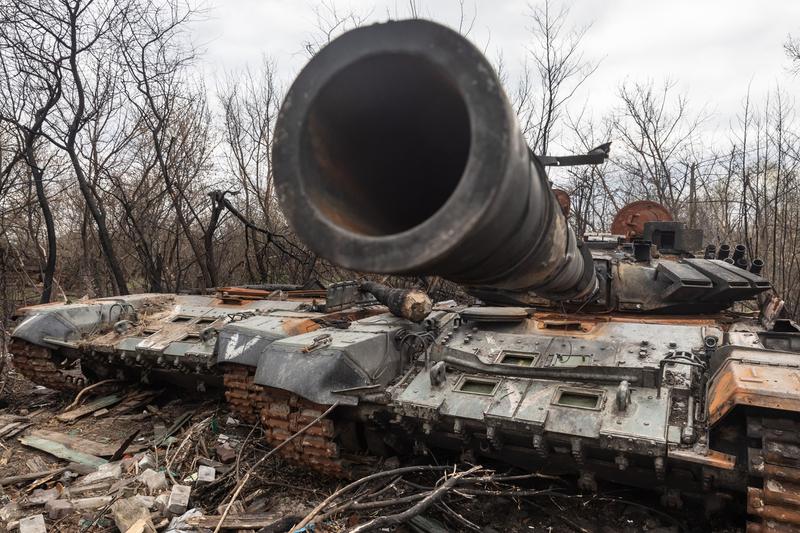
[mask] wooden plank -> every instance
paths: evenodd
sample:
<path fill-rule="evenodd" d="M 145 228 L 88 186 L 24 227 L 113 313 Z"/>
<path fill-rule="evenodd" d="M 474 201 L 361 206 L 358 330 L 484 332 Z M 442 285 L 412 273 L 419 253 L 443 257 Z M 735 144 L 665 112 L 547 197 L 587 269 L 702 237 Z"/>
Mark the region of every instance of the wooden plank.
<path fill-rule="evenodd" d="M 181 414 L 165 432 L 164 431 L 163 437 L 159 437 L 156 433 L 154 427 L 154 435 L 153 444 L 157 446 L 161 445 L 167 439 L 178 431 L 184 425 L 190 420 L 194 413 L 194 409 Z"/>
<path fill-rule="evenodd" d="M 100 457 L 112 457 L 119 449 L 124 441 L 105 443 L 100 443 L 83 438 L 49 430 L 43 429 L 37 429 L 30 432 L 29 435 L 61 443 L 71 449 L 80 451 Z M 134 452 L 140 451 L 149 447 L 147 443 L 139 443 L 133 444 L 129 443 L 123 451 Z"/>
<path fill-rule="evenodd" d="M 105 459 L 86 453 L 71 449 L 66 446 L 62 443 L 53 441 L 30 435 L 19 438 L 19 441 L 24 445 L 35 448 L 60 458 L 77 463 L 95 467 L 108 463 Z"/>
<path fill-rule="evenodd" d="M 31 422 L 27 422 L 13 429 L 9 433 L 5 434 L 3 438 L 11 438 L 17 435 L 28 428 L 34 424 Z"/>
<path fill-rule="evenodd" d="M 105 408 L 120 402 L 123 398 L 117 394 L 113 394 L 108 396 L 102 397 L 70 411 L 57 415 L 56 419 L 63 422 L 71 422 L 94 412 L 100 409 Z"/>
<path fill-rule="evenodd" d="M 16 422 L 12 422 L 0 428 L 0 438 L 4 437 L 8 432 L 9 434 L 16 428 L 17 428 L 23 424 L 22 420 Z"/>
<path fill-rule="evenodd" d="M 255 514 L 227 516 L 220 526 L 220 529 L 258 529 L 269 526 L 283 518 L 283 515 L 275 513 L 266 513 L 262 514 Z M 194 516 L 186 519 L 187 525 L 200 528 L 214 529 L 220 521 L 221 516 L 212 515 L 210 516 Z"/>
<path fill-rule="evenodd" d="M 61 473 L 67 470 L 69 467 L 63 467 L 52 470 L 32 473 L 2 478 L 0 478 L 0 486 L 17 484 L 22 482 L 31 481 L 47 476 Z"/>
<path fill-rule="evenodd" d="M 161 390 L 151 391 L 142 391 L 130 395 L 122 402 L 111 410 L 111 414 L 116 415 L 124 414 L 143 407 L 150 403 L 164 391 Z"/>
<path fill-rule="evenodd" d="M 37 429 L 30 432 L 29 435 L 35 437 L 60 443 L 73 450 L 78 450 L 82 452 L 100 457 L 107 457 L 113 455 L 119 445 L 115 443 L 106 444 L 100 443 L 76 436 L 54 431 L 43 429 Z"/>

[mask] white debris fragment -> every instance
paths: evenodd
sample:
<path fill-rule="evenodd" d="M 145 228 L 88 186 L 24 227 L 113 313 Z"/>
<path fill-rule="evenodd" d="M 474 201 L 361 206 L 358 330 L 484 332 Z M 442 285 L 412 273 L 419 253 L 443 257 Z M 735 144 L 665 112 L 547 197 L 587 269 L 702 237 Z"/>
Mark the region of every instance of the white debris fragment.
<path fill-rule="evenodd" d="M 197 516 L 203 516 L 203 513 L 198 509 L 192 509 L 187 511 L 180 516 L 173 518 L 170 522 L 165 532 L 166 533 L 193 533 L 198 530 L 193 526 L 188 525 L 187 522 L 189 518 Z"/>
<path fill-rule="evenodd" d="M 167 481 L 164 472 L 159 472 L 151 469 L 147 469 L 139 475 L 137 479 L 141 482 L 145 484 L 148 490 L 151 494 L 167 488 Z"/>
<path fill-rule="evenodd" d="M 44 517 L 42 514 L 35 515 L 24 518 L 19 521 L 19 533 L 46 533 Z"/>
<path fill-rule="evenodd" d="M 167 511 L 173 514 L 179 515 L 187 511 L 191 489 L 189 486 L 176 484 L 172 488 L 167 506 Z"/>
<path fill-rule="evenodd" d="M 102 481 L 119 479 L 122 475 L 122 466 L 120 462 L 110 463 L 104 464 L 98 467 L 97 471 L 88 474 L 79 480 L 77 484 L 80 485 L 84 485 Z"/>
<path fill-rule="evenodd" d="M 204 465 L 200 465 L 198 468 L 197 477 L 197 481 L 203 483 L 214 482 L 216 474 L 216 470 L 212 467 Z"/>

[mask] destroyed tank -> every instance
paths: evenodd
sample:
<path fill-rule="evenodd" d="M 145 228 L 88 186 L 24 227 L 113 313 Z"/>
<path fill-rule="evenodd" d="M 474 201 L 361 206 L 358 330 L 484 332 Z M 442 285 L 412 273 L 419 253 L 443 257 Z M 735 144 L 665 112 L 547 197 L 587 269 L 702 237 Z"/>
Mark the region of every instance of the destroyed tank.
<path fill-rule="evenodd" d="M 433 23 L 414 19 L 353 29 L 324 47 L 298 75 L 283 104 L 275 133 L 274 176 L 283 212 L 296 234 L 321 258 L 356 272 L 442 278 L 460 285 L 472 303 L 435 302 L 420 290 L 391 288 L 364 280 L 335 283 L 326 288 L 292 287 L 225 288 L 212 295 L 137 295 L 22 308 L 11 346 L 17 368 L 34 381 L 50 387 L 74 389 L 102 379 L 178 379 L 200 389 L 223 383 L 226 397 L 237 418 L 262 423 L 269 443 L 278 445 L 328 411 L 328 416 L 280 450 L 284 458 L 331 475 L 346 477 L 369 457 L 448 451 L 471 461 L 493 461 L 527 470 L 573 474 L 584 491 L 603 479 L 659 492 L 670 506 L 691 498 L 716 508 L 747 510 L 749 531 L 793 531 L 800 527 L 800 330 L 781 315 L 782 303 L 743 246 L 703 245 L 703 232 L 672 220 L 666 209 L 650 201 L 633 204 L 620 211 L 609 234 L 575 235 L 548 181 L 545 166 L 601 163 L 609 154 L 607 145 L 580 156 L 537 157 L 528 148 L 495 72 L 483 54 L 458 33 Z"/>

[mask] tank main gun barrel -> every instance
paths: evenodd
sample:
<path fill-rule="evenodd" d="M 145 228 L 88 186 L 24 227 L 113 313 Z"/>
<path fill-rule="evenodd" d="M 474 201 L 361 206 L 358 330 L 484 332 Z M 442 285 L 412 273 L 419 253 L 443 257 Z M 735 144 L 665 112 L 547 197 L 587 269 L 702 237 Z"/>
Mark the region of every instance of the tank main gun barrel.
<path fill-rule="evenodd" d="M 481 52 L 461 35 L 432 21 L 412 20 L 366 26 L 349 31 L 326 46 L 304 67 L 287 94 L 278 118 L 273 155 L 276 189 L 284 212 L 295 233 L 316 253 L 334 263 L 355 271 L 440 276 L 466 286 L 520 293 L 532 293 L 556 300 L 580 300 L 590 296 L 598 285 L 590 255 L 574 235 L 558 205 L 540 161 L 530 153 L 496 73 Z"/>

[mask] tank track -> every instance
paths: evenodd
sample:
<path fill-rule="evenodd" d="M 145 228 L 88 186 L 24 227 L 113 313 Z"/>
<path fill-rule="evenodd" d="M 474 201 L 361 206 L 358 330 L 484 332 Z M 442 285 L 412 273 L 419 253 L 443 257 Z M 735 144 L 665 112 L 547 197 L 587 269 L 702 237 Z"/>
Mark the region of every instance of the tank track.
<path fill-rule="evenodd" d="M 275 446 L 283 442 L 299 430 L 322 415 L 328 407 L 310 402 L 294 394 L 261 386 L 254 383 L 255 369 L 240 365 L 227 365 L 224 374 L 225 396 L 234 414 L 244 421 L 254 424 L 260 421 L 265 431 L 266 440 L 270 445 Z M 291 463 L 297 464 L 333 477 L 349 478 L 350 470 L 342 459 L 339 445 L 335 442 L 336 430 L 333 420 L 324 418 L 277 452 Z"/>
<path fill-rule="evenodd" d="M 749 458 L 752 474 L 761 478 L 760 486 L 749 486 L 747 494 L 747 511 L 751 518 L 747 525 L 747 533 L 778 532 L 800 533 L 800 421 L 766 415 L 762 417 L 749 417 L 747 435 L 755 442 L 761 441 L 761 449 L 751 449 Z"/>
<path fill-rule="evenodd" d="M 9 345 L 9 351 L 12 355 L 12 361 L 15 368 L 24 376 L 33 383 L 55 390 L 73 392 L 79 391 L 87 385 L 87 379 L 79 370 L 73 369 L 67 370 L 59 367 L 50 349 L 29 343 L 19 339 L 12 339 Z"/>

